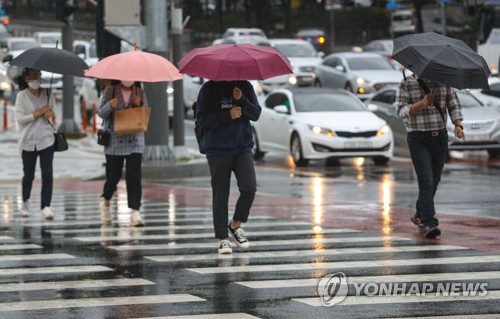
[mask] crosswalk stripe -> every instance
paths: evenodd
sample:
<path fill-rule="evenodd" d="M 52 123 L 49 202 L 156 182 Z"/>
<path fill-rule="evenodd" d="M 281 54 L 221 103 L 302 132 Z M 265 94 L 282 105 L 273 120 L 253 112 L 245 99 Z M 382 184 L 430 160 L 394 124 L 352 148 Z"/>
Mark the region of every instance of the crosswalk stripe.
<path fill-rule="evenodd" d="M 0 245 L 0 251 L 11 250 L 20 250 L 37 249 L 41 249 L 42 247 L 42 246 L 34 244 L 13 244 L 7 245 L 9 244 L 3 244 L 5 245 Z"/>
<path fill-rule="evenodd" d="M 99 307 L 104 306 L 117 306 L 128 305 L 151 304 L 176 303 L 185 302 L 196 302 L 205 301 L 207 300 L 188 294 L 169 294 L 165 295 L 152 295 L 140 296 L 118 297 L 94 298 L 71 299 L 51 300 L 28 301 L 0 303 L 0 312 L 30 310 L 58 309 L 69 308 Z"/>
<path fill-rule="evenodd" d="M 269 258 L 292 257 L 323 256 L 337 255 L 358 254 L 388 253 L 403 252 L 434 251 L 461 250 L 466 250 L 469 248 L 447 245 L 422 245 L 420 246 L 409 246 L 387 247 L 352 248 L 327 249 L 309 250 L 296 250 L 276 251 L 258 252 L 238 253 L 227 255 L 212 254 L 180 255 L 148 256 L 144 256 L 144 258 L 157 262 L 168 262 L 191 261 L 222 259 L 253 258 Z"/>
<path fill-rule="evenodd" d="M 491 263 L 500 262 L 500 256 L 493 256 L 479 256 L 457 257 L 430 258 L 408 259 L 386 260 L 352 261 L 342 262 L 314 263 L 286 264 L 264 265 L 242 266 L 220 267 L 190 268 L 186 269 L 190 271 L 202 274 L 229 273 L 252 272 L 285 271 L 302 271 L 307 270 L 330 269 L 355 268 L 393 267 L 404 266 L 423 266 L 451 264 L 462 264 Z"/>
<path fill-rule="evenodd" d="M 4 241 L 5 240 L 12 240 L 13 238 L 14 237 L 4 236 L 0 236 L 0 240 Z"/>
<path fill-rule="evenodd" d="M 500 291 L 488 291 L 486 295 L 464 296 L 438 296 L 435 294 L 408 295 L 384 296 L 386 295 L 378 296 L 348 296 L 340 303 L 335 306 L 361 305 L 392 304 L 399 303 L 415 303 L 430 302 L 434 303 L 439 302 L 473 301 L 496 300 L 500 299 Z M 292 300 L 312 306 L 317 307 L 323 306 L 323 305 L 319 297 L 311 298 L 293 298 Z"/>
<path fill-rule="evenodd" d="M 100 266 L 62 266 L 60 267 L 48 267 L 26 268 L 0 268 L 0 276 L 28 275 L 49 274 L 79 273 L 91 272 L 97 272 L 114 271 L 108 267 Z"/>
<path fill-rule="evenodd" d="M 45 260 L 68 259 L 72 259 L 77 258 L 71 255 L 62 253 L 59 253 L 55 254 L 36 254 L 14 255 L 0 255 L 0 262 L 13 261 L 24 261 Z"/>
<path fill-rule="evenodd" d="M 486 271 L 482 272 L 468 272 L 446 273 L 431 273 L 419 274 L 371 276 L 367 276 L 347 277 L 347 284 L 360 283 L 379 283 L 402 282 L 426 282 L 437 281 L 441 282 L 445 281 L 468 280 L 481 280 L 496 279 L 500 278 L 500 271 Z M 237 284 L 253 289 L 272 289 L 298 287 L 317 287 L 320 278 L 308 278 L 306 279 L 269 280 L 257 281 L 246 281 L 234 282 Z"/>
<path fill-rule="evenodd" d="M 153 282 L 139 278 L 127 278 L 125 279 L 114 279 L 92 280 L 66 281 L 37 282 L 23 283 L 18 283 L 0 284 L 0 292 L 30 291 L 37 290 L 55 290 L 72 289 L 95 288 L 120 287 L 150 285 L 156 285 Z"/>
<path fill-rule="evenodd" d="M 149 235 L 111 236 L 101 236 L 79 237 L 73 237 L 77 240 L 87 242 L 122 240 L 139 239 L 137 240 L 160 239 L 182 239 L 205 238 L 213 238 L 215 234 L 211 233 L 200 233 L 178 234 Z M 252 232 L 252 236 L 274 236 L 297 235 L 308 235 L 333 234 L 357 232 L 357 230 L 339 229 L 335 229 L 317 230 L 311 229 L 309 230 L 298 230 L 276 231 L 264 231 Z"/>
<path fill-rule="evenodd" d="M 207 314 L 197 315 L 175 316 L 153 317 L 143 318 L 137 318 L 140 319 L 259 319 L 261 318 L 257 317 L 244 313 L 227 313 L 223 314 Z"/>
<path fill-rule="evenodd" d="M 243 227 L 248 228 L 253 228 L 258 227 L 260 228 L 264 226 L 273 227 L 298 226 L 309 226 L 312 224 L 307 222 L 283 221 L 268 221 L 264 222 L 250 222 Z M 168 231 L 173 230 L 186 230 L 205 229 L 213 226 L 209 224 L 196 224 L 194 225 L 176 225 L 154 226 L 146 226 L 145 229 L 149 231 L 154 230 L 164 230 Z M 85 228 L 83 229 L 61 229 L 51 230 L 51 234 L 69 234 L 76 233 L 74 234 L 93 233 L 99 232 L 102 230 L 99 228 Z M 119 230 L 113 227 L 112 231 L 117 231 Z"/>
<path fill-rule="evenodd" d="M 416 317 L 406 317 L 403 319 L 496 319 L 500 318 L 500 313 L 496 313 L 498 314 L 490 314 L 470 315 L 458 315 L 440 316 L 436 316 Z M 388 319 L 400 319 L 398 318 L 385 318 Z"/>
<path fill-rule="evenodd" d="M 352 237 L 330 238 L 310 238 L 287 240 L 275 240 L 255 241 L 251 241 L 251 246 L 256 247 L 275 246 L 273 245 L 285 246 L 307 244 L 319 245 L 337 243 L 357 243 L 388 242 L 390 243 L 394 241 L 411 241 L 412 239 L 403 237 L 389 236 L 368 236 L 364 237 Z M 110 246 L 108 248 L 119 251 L 165 250 L 178 249 L 201 248 L 210 248 L 214 249 L 216 243 L 212 242 L 203 242 L 199 243 L 179 243 L 157 244 L 128 245 Z"/>

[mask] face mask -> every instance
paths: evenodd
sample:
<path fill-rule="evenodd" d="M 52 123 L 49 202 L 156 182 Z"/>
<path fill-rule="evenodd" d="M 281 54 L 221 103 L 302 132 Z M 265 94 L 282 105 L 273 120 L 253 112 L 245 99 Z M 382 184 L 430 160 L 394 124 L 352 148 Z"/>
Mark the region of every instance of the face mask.
<path fill-rule="evenodd" d="M 41 85 L 41 81 L 39 80 L 31 80 L 33 81 L 28 81 L 27 83 L 29 87 L 30 88 L 34 90 L 35 90 L 39 89 Z"/>
<path fill-rule="evenodd" d="M 133 81 L 121 81 L 121 84 L 126 87 L 128 88 L 132 86 L 135 82 Z"/>

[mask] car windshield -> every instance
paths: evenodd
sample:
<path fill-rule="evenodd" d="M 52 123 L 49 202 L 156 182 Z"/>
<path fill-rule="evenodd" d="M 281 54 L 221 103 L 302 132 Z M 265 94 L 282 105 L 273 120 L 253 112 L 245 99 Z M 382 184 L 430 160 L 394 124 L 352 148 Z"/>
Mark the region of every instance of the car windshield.
<path fill-rule="evenodd" d="M 348 112 L 367 111 L 362 102 L 356 98 L 346 94 L 317 93 L 319 94 L 294 94 L 294 101 L 296 112 L 343 112 L 350 111 Z"/>
<path fill-rule="evenodd" d="M 89 56 L 92 58 L 97 58 L 96 47 L 96 45 L 92 44 L 91 46 L 90 44 L 89 51 Z"/>
<path fill-rule="evenodd" d="M 61 37 L 59 36 L 43 36 L 42 38 L 41 36 L 40 42 L 43 44 L 54 44 L 54 48 L 56 43 L 61 43 Z"/>
<path fill-rule="evenodd" d="M 276 44 L 276 49 L 277 49 L 287 57 L 316 57 L 317 54 L 314 48 L 310 47 L 309 45 L 299 44 Z"/>
<path fill-rule="evenodd" d="M 388 60 L 381 57 L 352 57 L 347 59 L 347 62 L 351 70 L 393 70 L 394 68 Z"/>
<path fill-rule="evenodd" d="M 14 51 L 21 50 L 25 50 L 37 47 L 38 46 L 36 42 L 32 41 L 19 41 L 17 42 L 12 42 L 11 45 L 11 50 Z"/>
<path fill-rule="evenodd" d="M 470 108 L 482 106 L 482 103 L 471 95 L 472 94 L 467 93 L 457 90 L 455 90 L 457 94 L 457 96 L 460 102 L 461 107 L 464 108 Z"/>

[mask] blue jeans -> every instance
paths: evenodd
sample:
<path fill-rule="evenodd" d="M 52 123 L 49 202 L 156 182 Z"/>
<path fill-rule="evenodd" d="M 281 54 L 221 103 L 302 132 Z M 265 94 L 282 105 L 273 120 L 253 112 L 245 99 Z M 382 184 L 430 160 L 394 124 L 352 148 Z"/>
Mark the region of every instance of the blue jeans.
<path fill-rule="evenodd" d="M 37 158 L 40 157 L 40 163 L 42 183 L 41 192 L 41 208 L 50 207 L 53 187 L 53 167 L 54 147 L 52 146 L 40 151 L 37 150 L 33 151 L 22 151 L 22 158 L 24 175 L 22 181 L 22 186 L 23 202 L 27 201 L 30 197 L 33 181 L 35 177 L 35 173 Z"/>
<path fill-rule="evenodd" d="M 230 191 L 231 173 L 234 172 L 240 193 L 240 195 L 237 201 L 234 213 L 233 220 L 242 222 L 246 222 L 255 197 L 256 189 L 256 179 L 253 158 L 253 154 L 251 152 L 232 156 L 211 157 L 207 158 L 211 174 L 211 183 L 213 195 L 212 197 L 213 203 L 213 219 L 215 234 L 215 238 L 224 239 L 228 238 L 228 204 Z"/>
<path fill-rule="evenodd" d="M 448 137 L 445 129 L 440 131 L 408 132 L 407 139 L 412 161 L 417 175 L 419 189 L 419 193 L 416 205 L 416 217 L 420 218 L 422 224 L 428 226 L 438 226 L 438 220 L 435 215 L 434 197 L 439 183 L 441 179 L 441 175 L 448 152 Z"/>

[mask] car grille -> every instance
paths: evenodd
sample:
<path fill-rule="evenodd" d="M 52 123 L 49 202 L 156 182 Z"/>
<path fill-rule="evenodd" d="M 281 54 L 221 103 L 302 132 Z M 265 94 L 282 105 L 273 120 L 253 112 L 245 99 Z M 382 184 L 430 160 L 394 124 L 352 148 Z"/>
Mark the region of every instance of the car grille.
<path fill-rule="evenodd" d="M 313 66 L 302 66 L 298 68 L 300 70 L 298 71 L 305 72 L 313 72 L 315 71 L 315 67 Z"/>
<path fill-rule="evenodd" d="M 379 152 L 386 151 L 390 149 L 391 143 L 389 143 L 379 148 L 333 148 L 315 143 L 312 143 L 313 148 L 317 151 L 320 152 L 328 152 L 332 153 L 339 152 L 343 152 L 347 153 L 350 152 L 354 153 L 365 152 Z"/>
<path fill-rule="evenodd" d="M 390 83 L 377 83 L 373 85 L 373 87 L 376 91 L 380 90 L 385 87 L 388 86 L 394 86 L 400 84 L 398 83 L 394 83 L 388 82 Z"/>
<path fill-rule="evenodd" d="M 481 131 L 486 131 L 492 128 L 495 123 L 494 121 L 487 121 L 489 122 L 475 123 L 464 123 L 463 125 L 465 130 L 476 131 L 474 132 Z"/>
<path fill-rule="evenodd" d="M 335 131 L 336 135 L 340 137 L 348 138 L 357 137 L 372 137 L 376 135 L 377 133 L 377 131 L 372 131 L 358 132 L 340 131 Z"/>

